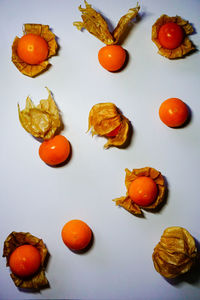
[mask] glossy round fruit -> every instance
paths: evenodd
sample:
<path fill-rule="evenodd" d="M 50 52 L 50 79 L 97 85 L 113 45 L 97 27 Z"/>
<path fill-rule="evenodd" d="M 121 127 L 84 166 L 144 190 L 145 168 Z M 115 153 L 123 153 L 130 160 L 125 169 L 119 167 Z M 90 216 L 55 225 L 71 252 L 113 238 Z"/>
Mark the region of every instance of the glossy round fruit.
<path fill-rule="evenodd" d="M 40 145 L 39 150 L 39 155 L 42 160 L 47 164 L 52 166 L 57 165 L 65 161 L 68 157 L 70 153 L 70 145 L 69 141 L 63 136 L 61 135 L 57 135 L 52 138 L 52 139 L 45 141 Z"/>
<path fill-rule="evenodd" d="M 181 45 L 182 42 L 184 37 L 184 33 L 182 27 L 175 23 L 171 22 L 163 25 L 161 27 L 158 34 L 158 39 L 160 43 L 164 48 L 169 49 L 174 49 Z"/>
<path fill-rule="evenodd" d="M 129 195 L 132 200 L 137 204 L 141 206 L 147 206 L 153 203 L 156 199 L 158 191 L 157 186 L 153 179 L 149 178 L 151 177 L 142 176 L 137 178 L 131 183 L 131 184 L 129 188 Z"/>
<path fill-rule="evenodd" d="M 162 122 L 168 126 L 171 127 L 179 127 L 185 123 L 188 117 L 189 112 L 186 104 L 181 100 L 177 98 L 170 98 L 166 100 L 160 105 L 159 112 L 159 116 Z"/>
<path fill-rule="evenodd" d="M 32 275 L 37 272 L 39 268 L 41 263 L 41 257 L 39 252 L 37 248 L 31 245 L 22 245 L 15 249 L 11 254 L 9 261 L 9 265 L 11 269 L 12 272 L 16 275 L 22 277 L 27 277 Z"/>
<path fill-rule="evenodd" d="M 105 135 L 108 137 L 114 137 L 118 134 L 121 127 L 121 124 L 118 126 L 113 130 L 107 134 Z"/>
<path fill-rule="evenodd" d="M 61 233 L 63 241 L 67 247 L 71 249 L 72 250 L 78 251 L 86 248 L 90 242 L 92 237 L 92 232 L 89 226 L 84 222 L 80 220 L 72 220 L 68 222 L 63 226 L 62 233 Z"/>
<path fill-rule="evenodd" d="M 35 65 L 39 64 L 45 60 L 47 60 L 46 59 L 48 55 L 48 44 L 45 39 L 38 35 L 30 33 L 25 35 L 21 38 L 19 40 L 17 48 L 17 53 L 21 60 L 27 63 L 28 64 Z"/>
<path fill-rule="evenodd" d="M 116 71 L 120 70 L 123 66 L 125 62 L 126 56 L 126 51 L 119 45 L 107 45 L 109 46 L 105 46 L 99 50 L 98 56 L 99 62 L 103 68 L 104 68 L 109 71 Z"/>

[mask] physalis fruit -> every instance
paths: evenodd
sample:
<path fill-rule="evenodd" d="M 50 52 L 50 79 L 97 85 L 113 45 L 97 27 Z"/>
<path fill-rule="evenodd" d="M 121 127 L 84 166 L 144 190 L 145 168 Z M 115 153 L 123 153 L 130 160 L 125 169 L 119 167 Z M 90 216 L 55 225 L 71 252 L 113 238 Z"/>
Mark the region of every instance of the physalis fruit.
<path fill-rule="evenodd" d="M 189 111 L 187 106 L 183 101 L 178 98 L 170 98 L 166 100 L 160 105 L 159 112 L 159 116 L 162 122 L 169 127 L 173 127 L 173 128 L 182 126 L 183 125 L 184 125 L 187 120 L 189 115 Z"/>
<path fill-rule="evenodd" d="M 142 209 L 149 210 L 155 210 L 161 203 L 164 199 L 165 195 L 166 187 L 164 179 L 161 173 L 155 169 L 150 167 L 145 167 L 140 169 L 134 169 L 131 171 L 125 169 L 126 174 L 125 179 L 125 183 L 127 191 L 126 196 L 121 197 L 113 200 L 117 205 L 122 207 L 131 213 L 137 215 L 143 215 Z"/>
<path fill-rule="evenodd" d="M 188 231 L 184 228 L 175 226 L 176 227 L 170 227 L 165 229 L 159 243 L 155 247 L 152 257 L 155 269 L 159 273 L 163 276 L 167 278 L 174 278 L 189 271 L 194 264 L 197 257 L 197 250 L 194 239 Z"/>
<path fill-rule="evenodd" d="M 48 281 L 45 275 L 45 263 L 48 253 L 48 251 L 42 239 L 40 239 L 30 234 L 31 233 L 17 232 L 14 231 L 9 234 L 4 243 L 3 257 L 6 257 L 7 264 L 10 268 L 12 273 L 10 275 L 13 281 L 17 287 L 25 289 L 40 289 L 49 285 Z"/>
<path fill-rule="evenodd" d="M 181 18 L 180 16 L 170 17 L 164 14 L 152 25 L 152 40 L 158 48 L 158 53 L 170 59 L 180 58 L 184 56 L 194 50 L 195 50 L 195 47 L 188 37 L 194 30 L 193 26 L 187 21 Z"/>
<path fill-rule="evenodd" d="M 123 115 L 116 106 L 115 104 L 111 103 L 99 103 L 94 105 L 90 111 L 88 121 L 88 131 L 91 130 L 92 136 L 96 134 L 97 135 L 102 136 L 108 139 L 107 143 L 104 146 L 104 148 L 108 148 L 112 146 L 121 147 L 125 144 L 128 138 L 129 134 L 129 130 L 130 124 L 129 120 L 125 117 Z"/>
<path fill-rule="evenodd" d="M 66 161 L 70 153 L 70 144 L 66 137 L 65 137 L 62 135 L 57 135 L 52 138 L 43 142 L 40 146 L 39 149 L 39 155 L 42 160 L 47 164 L 53 166 L 58 165 Z"/>
<path fill-rule="evenodd" d="M 24 34 L 21 38 L 17 37 L 14 40 L 12 46 L 12 60 L 15 65 L 21 73 L 30 77 L 34 77 L 45 71 L 50 65 L 48 60 L 51 56 L 56 55 L 58 47 L 55 36 L 50 29 L 48 25 L 34 24 L 24 24 L 23 34 Z"/>
<path fill-rule="evenodd" d="M 101 48 L 98 54 L 98 58 L 100 63 L 103 67 L 109 71 L 116 71 L 121 69 L 124 64 L 126 57 L 126 51 L 120 46 L 115 44 L 120 44 L 123 35 L 127 27 L 131 20 L 135 18 L 138 14 L 140 7 L 138 4 L 135 8 L 128 9 L 128 13 L 121 17 L 116 27 L 112 33 L 110 31 L 107 23 L 100 13 L 99 13 L 91 7 L 92 6 L 85 1 L 84 0 L 86 8 L 78 7 L 81 12 L 82 22 L 74 22 L 73 24 L 80 30 L 83 28 L 87 29 L 88 31 L 104 43 L 106 47 Z"/>
<path fill-rule="evenodd" d="M 39 155 L 42 160 L 47 164 L 53 166 L 58 165 L 67 160 L 71 150 L 70 144 L 67 138 L 59 134 L 62 124 L 59 111 L 57 106 L 51 95 L 51 91 L 47 88 L 49 94 L 48 99 L 42 100 L 36 107 L 28 96 L 26 100 L 26 105 L 24 110 L 20 110 L 19 104 L 18 107 L 19 119 L 24 129 L 35 137 L 41 139 L 42 143 L 39 148 Z"/>
<path fill-rule="evenodd" d="M 63 226 L 61 234 L 64 244 L 70 249 L 74 251 L 79 251 L 85 249 L 89 244 L 92 238 L 92 231 L 90 228 L 84 221 L 75 219 L 76 220 L 71 220 L 69 221 Z"/>

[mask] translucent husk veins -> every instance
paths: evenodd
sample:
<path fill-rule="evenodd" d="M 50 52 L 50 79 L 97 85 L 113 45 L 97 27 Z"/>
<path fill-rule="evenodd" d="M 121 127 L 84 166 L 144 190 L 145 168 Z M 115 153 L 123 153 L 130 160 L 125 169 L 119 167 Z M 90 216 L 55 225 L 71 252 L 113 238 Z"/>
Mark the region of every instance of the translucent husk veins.
<path fill-rule="evenodd" d="M 81 8 L 83 7 L 79 6 L 79 9 L 82 14 L 81 16 L 83 21 L 81 22 L 74 22 L 73 25 L 77 27 L 78 31 L 84 28 L 104 43 L 104 44 L 109 45 L 117 44 L 127 27 L 131 20 L 135 18 L 138 14 L 140 7 L 138 4 L 135 8 L 130 8 L 126 14 L 120 18 L 120 19 L 116 27 L 112 33 L 109 30 L 108 25 L 104 18 L 103 19 L 102 15 L 92 8 L 90 4 L 86 3 L 88 2 L 84 0 L 86 8 Z"/>
<path fill-rule="evenodd" d="M 45 140 L 52 138 L 61 125 L 61 122 L 59 112 L 55 102 L 52 97 L 49 89 L 47 87 L 48 95 L 48 99 L 42 100 L 36 107 L 28 96 L 26 100 L 26 107 L 21 111 L 18 103 L 18 110 L 19 118 L 20 122 L 24 129 L 35 137 Z"/>
<path fill-rule="evenodd" d="M 152 257 L 155 269 L 159 273 L 163 276 L 167 278 L 174 278 L 189 271 L 194 264 L 197 257 L 197 250 L 194 239 L 188 231 L 184 228 L 174 226 L 176 227 L 170 227 L 166 229 L 161 237 L 160 242 L 156 246 L 153 253 Z"/>
<path fill-rule="evenodd" d="M 108 148 L 112 146 L 114 146 L 119 147 L 124 145 L 128 137 L 129 129 L 129 120 L 122 115 L 122 114 L 116 106 L 112 103 L 99 103 L 95 105 L 94 105 L 90 111 L 88 121 L 88 131 L 91 130 L 92 136 L 95 135 L 103 136 L 107 138 L 108 140 L 106 144 L 105 143 L 104 148 Z M 118 127 L 119 125 L 120 127 L 119 131 L 115 137 L 108 137 L 107 134 L 108 134 L 112 131 Z"/>

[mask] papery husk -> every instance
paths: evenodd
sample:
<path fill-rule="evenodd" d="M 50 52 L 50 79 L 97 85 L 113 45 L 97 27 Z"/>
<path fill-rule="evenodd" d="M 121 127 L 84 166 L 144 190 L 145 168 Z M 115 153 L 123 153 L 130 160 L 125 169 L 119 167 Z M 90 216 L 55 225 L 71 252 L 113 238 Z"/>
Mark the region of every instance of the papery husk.
<path fill-rule="evenodd" d="M 34 104 L 28 96 L 26 100 L 26 105 L 24 110 L 20 110 L 19 103 L 18 108 L 19 119 L 24 129 L 35 137 L 47 140 L 53 137 L 55 133 L 61 126 L 61 122 L 59 112 L 55 102 L 52 97 L 49 89 L 47 87 L 48 95 L 48 99 L 39 101 L 41 102 L 36 106 Z"/>
<path fill-rule="evenodd" d="M 153 24 L 152 29 L 152 41 L 155 43 L 159 50 L 158 53 L 161 55 L 166 57 L 170 59 L 174 59 L 183 57 L 187 54 L 196 49 L 195 48 L 195 47 L 188 37 L 191 33 L 193 33 L 194 29 L 191 24 L 187 21 L 181 18 L 180 16 L 170 17 L 164 14 Z M 180 26 L 183 30 L 185 35 L 182 44 L 178 47 L 174 49 L 167 49 L 163 47 L 162 46 L 159 41 L 158 36 L 159 31 L 162 25 L 168 23 L 171 22 L 175 23 Z"/>
<path fill-rule="evenodd" d="M 37 249 L 40 253 L 41 259 L 41 265 L 38 271 L 33 275 L 27 278 L 23 278 L 16 275 L 12 273 L 10 275 L 13 281 L 17 287 L 25 289 L 40 289 L 49 285 L 48 281 L 45 275 L 45 260 L 47 256 L 48 252 L 48 251 L 42 239 L 40 239 L 32 235 L 28 232 L 16 232 L 14 231 L 9 234 L 4 243 L 3 256 L 4 257 L 6 257 L 7 264 L 5 265 L 9 266 L 9 261 L 11 253 L 18 247 L 26 244 L 31 245 L 37 248 Z"/>
<path fill-rule="evenodd" d="M 131 8 L 125 15 L 121 17 L 116 27 L 112 34 L 109 30 L 108 25 L 104 18 L 103 19 L 102 15 L 92 8 L 90 4 L 86 3 L 88 2 L 84 0 L 86 8 L 81 8 L 83 7 L 79 6 L 79 10 L 81 11 L 82 15 L 81 15 L 83 22 L 74 22 L 73 25 L 77 27 L 78 31 L 84 28 L 86 29 L 92 34 L 104 43 L 104 44 L 109 45 L 117 44 L 127 27 L 131 20 L 137 16 L 140 8 L 141 7 L 137 4 L 136 8 Z"/>
<path fill-rule="evenodd" d="M 39 35 L 45 39 L 48 44 L 48 56 L 46 60 L 37 65 L 31 65 L 26 63 L 20 59 L 17 53 L 17 51 L 18 43 L 20 39 L 19 37 L 15 37 L 12 47 L 12 60 L 15 65 L 21 73 L 30 77 L 34 77 L 38 75 L 47 69 L 50 64 L 48 60 L 50 57 L 56 54 L 58 46 L 57 44 L 55 35 L 50 30 L 48 25 L 36 24 L 24 24 L 23 35 L 28 34 L 30 33 Z"/>
<path fill-rule="evenodd" d="M 186 229 L 181 227 L 170 227 L 165 230 L 160 241 L 154 249 L 152 257 L 155 269 L 163 276 L 167 278 L 174 278 L 189 271 L 194 264 L 197 257 L 197 250 L 194 239 Z"/>
<path fill-rule="evenodd" d="M 161 203 L 164 199 L 165 195 L 166 187 L 164 179 L 161 173 L 155 169 L 150 167 L 143 167 L 145 168 L 138 169 L 134 169 L 131 171 L 127 169 L 125 169 L 126 174 L 125 179 L 125 183 L 127 191 L 125 196 L 118 198 L 117 198 L 112 201 L 115 201 L 116 205 L 123 207 L 125 209 L 131 213 L 137 215 L 143 215 L 142 209 L 149 210 L 153 210 L 157 208 Z M 140 176 L 144 176 L 152 178 L 156 184 L 158 189 L 158 193 L 156 199 L 151 205 L 143 207 L 144 206 L 140 206 L 132 201 L 132 200 L 129 196 L 129 188 L 132 182 Z"/>
<path fill-rule="evenodd" d="M 122 114 L 116 106 L 115 104 L 109 102 L 107 103 L 99 103 L 93 106 L 91 110 L 90 111 L 88 121 L 88 131 L 91 130 L 92 136 L 94 135 L 98 135 L 106 137 L 108 140 L 106 144 L 105 143 L 104 148 L 108 148 L 112 146 L 117 146 L 115 147 L 123 146 L 125 143 L 128 137 L 129 129 L 129 120 L 122 115 Z M 118 134 L 114 137 L 107 137 L 107 133 L 108 134 L 112 131 L 119 126 L 120 124 L 120 128 Z"/>

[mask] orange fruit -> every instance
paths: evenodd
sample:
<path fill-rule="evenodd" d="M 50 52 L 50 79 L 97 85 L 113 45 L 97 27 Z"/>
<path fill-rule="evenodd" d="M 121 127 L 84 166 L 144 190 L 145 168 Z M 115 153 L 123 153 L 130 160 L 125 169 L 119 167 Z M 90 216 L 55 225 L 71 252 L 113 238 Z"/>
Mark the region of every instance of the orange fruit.
<path fill-rule="evenodd" d="M 24 245 L 17 247 L 11 254 L 9 260 L 9 265 L 11 269 L 12 272 L 16 275 L 21 277 L 25 277 L 33 275 L 39 268 L 41 263 L 41 258 L 40 253 L 37 248 L 31 245 Z"/>
<path fill-rule="evenodd" d="M 170 98 L 166 100 L 160 105 L 159 112 L 159 116 L 162 122 L 168 126 L 171 127 L 178 127 L 184 124 L 186 121 L 188 117 L 189 113 L 187 106 L 183 101 L 177 98 Z"/>
<path fill-rule="evenodd" d="M 99 50 L 98 55 L 98 60 L 102 67 L 109 71 L 116 71 L 121 69 L 125 62 L 126 56 L 126 51 L 119 45 L 107 45 L 109 46 L 105 46 Z"/>
<path fill-rule="evenodd" d="M 121 127 L 121 124 L 118 126 L 113 130 L 107 134 L 105 135 L 108 137 L 114 137 L 118 134 Z"/>
<path fill-rule="evenodd" d="M 161 27 L 158 34 L 158 39 L 161 45 L 165 48 L 170 49 L 174 49 L 181 45 L 182 42 L 184 37 L 184 33 L 182 27 L 175 23 L 171 22 L 170 22 L 161 26 Z"/>
<path fill-rule="evenodd" d="M 34 65 L 40 64 L 42 62 L 47 59 L 48 53 L 48 44 L 45 39 L 38 35 L 30 33 L 31 34 L 27 34 L 20 38 L 18 44 L 17 49 L 17 53 L 21 60 L 27 63 L 27 64 Z"/>
<path fill-rule="evenodd" d="M 133 202 L 141 206 L 147 206 L 153 203 L 156 199 L 158 191 L 157 186 L 153 179 L 149 177 L 143 176 L 139 176 L 141 177 L 137 177 L 135 180 L 134 179 L 130 185 L 128 193 Z"/>
<path fill-rule="evenodd" d="M 72 250 L 78 251 L 86 248 L 90 242 L 92 237 L 92 232 L 89 226 L 84 222 L 80 220 L 76 220 L 76 219 L 68 222 L 63 226 L 61 234 L 62 236 L 63 241 L 67 247 L 71 249 Z"/>
<path fill-rule="evenodd" d="M 70 145 L 69 141 L 63 136 L 61 135 L 57 135 L 52 138 L 42 143 L 39 148 L 39 155 L 42 160 L 47 164 L 52 166 L 57 165 L 65 161 L 68 157 L 70 153 Z"/>

